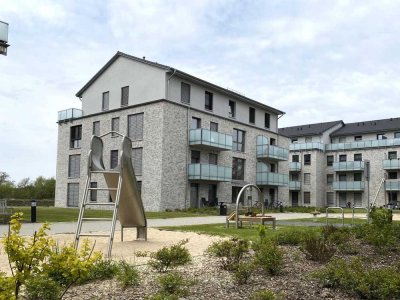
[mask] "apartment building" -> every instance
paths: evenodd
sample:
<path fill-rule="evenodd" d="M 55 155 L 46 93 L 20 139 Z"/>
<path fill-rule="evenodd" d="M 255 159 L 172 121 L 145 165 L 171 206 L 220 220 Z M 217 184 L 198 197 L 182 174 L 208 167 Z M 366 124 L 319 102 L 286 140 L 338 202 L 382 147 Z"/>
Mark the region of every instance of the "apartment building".
<path fill-rule="evenodd" d="M 171 67 L 118 52 L 75 95 L 82 100 L 82 109 L 69 109 L 59 112 L 56 184 L 56 206 L 65 207 L 78 206 L 83 194 L 87 171 L 87 157 L 92 135 L 102 135 L 113 130 L 128 136 L 133 140 L 132 161 L 145 209 L 151 211 L 212 205 L 218 202 L 232 203 L 243 186 L 248 183 L 257 183 L 262 189 L 264 198 L 270 202 L 288 198 L 288 168 L 289 139 L 278 134 L 278 119 L 284 112 Z M 104 137 L 104 164 L 112 169 L 117 166 L 120 143 L 119 137 Z M 110 201 L 108 192 L 92 190 L 90 196 L 91 201 L 103 202 Z M 100 187 L 105 183 L 101 176 L 92 178 L 91 187 Z"/>
<path fill-rule="evenodd" d="M 279 129 L 279 133 L 290 138 L 289 179 L 289 184 L 287 188 L 289 192 L 288 205 L 313 206 L 338 206 L 345 207 L 349 205 L 364 207 L 376 200 L 376 206 L 397 205 L 400 183 L 399 179 L 400 162 L 397 157 L 400 149 L 400 118 L 387 119 L 350 123 L 346 124 L 342 121 L 338 121 L 289 127 Z"/>

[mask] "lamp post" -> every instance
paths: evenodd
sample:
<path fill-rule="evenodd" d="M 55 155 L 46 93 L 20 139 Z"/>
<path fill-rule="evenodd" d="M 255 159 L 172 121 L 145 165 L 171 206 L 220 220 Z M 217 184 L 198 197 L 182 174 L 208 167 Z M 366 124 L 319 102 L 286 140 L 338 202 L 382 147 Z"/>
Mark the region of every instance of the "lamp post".
<path fill-rule="evenodd" d="M 8 40 L 8 28 L 9 24 L 2 21 L 0 21 L 0 54 L 6 56 L 7 54 L 7 48 L 9 47 Z"/>

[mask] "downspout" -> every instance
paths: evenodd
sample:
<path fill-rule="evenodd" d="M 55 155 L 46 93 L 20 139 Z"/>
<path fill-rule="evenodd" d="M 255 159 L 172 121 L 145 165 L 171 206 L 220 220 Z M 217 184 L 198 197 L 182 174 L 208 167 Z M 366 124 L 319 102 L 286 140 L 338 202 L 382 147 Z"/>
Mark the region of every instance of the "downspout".
<path fill-rule="evenodd" d="M 170 86 L 170 80 L 176 73 L 176 69 L 172 69 L 173 71 L 172 75 L 169 78 L 168 76 L 167 82 L 167 86 L 166 99 L 169 100 L 170 100 L 170 94 L 169 96 Z"/>
<path fill-rule="evenodd" d="M 279 115 L 276 121 L 276 125 L 277 141 L 277 145 L 279 145 L 279 135 L 278 131 L 279 129 L 278 124 L 278 120 L 285 115 L 285 113 L 281 113 L 283 114 Z M 277 187 L 277 197 L 279 201 L 279 187 Z M 278 168 L 277 166 L 277 171 L 279 174 L 279 163 L 277 164 Z M 289 179 L 290 181 L 290 178 Z"/>

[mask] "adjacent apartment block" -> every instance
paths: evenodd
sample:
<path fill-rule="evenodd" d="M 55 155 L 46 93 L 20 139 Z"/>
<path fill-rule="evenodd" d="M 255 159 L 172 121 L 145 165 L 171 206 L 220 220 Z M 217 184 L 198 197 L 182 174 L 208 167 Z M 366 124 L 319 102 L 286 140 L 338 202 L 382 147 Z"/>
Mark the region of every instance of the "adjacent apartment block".
<path fill-rule="evenodd" d="M 170 67 L 119 52 L 75 94 L 82 100 L 82 109 L 69 109 L 59 112 L 56 184 L 56 206 L 67 207 L 78 206 L 83 192 L 87 171 L 87 157 L 92 135 L 102 135 L 110 131 L 116 131 L 130 137 L 133 142 L 132 161 L 146 211 L 155 211 L 211 205 L 219 202 L 232 203 L 243 185 L 256 182 L 263 189 L 263 197 L 270 202 L 287 199 L 289 139 L 278 134 L 278 119 L 284 112 L 171 67 Z M 104 154 L 104 164 L 112 169 L 117 166 L 120 142 L 119 137 L 105 137 Z M 92 190 L 90 196 L 91 201 L 104 202 L 110 199 L 107 191 Z M 104 184 L 103 179 L 94 177 L 91 187 L 99 187 Z"/>
<path fill-rule="evenodd" d="M 352 123 L 346 124 L 342 121 L 338 121 L 289 127 L 279 129 L 279 133 L 290 138 L 289 179 L 288 191 L 289 195 L 287 204 L 294 206 L 337 206 L 344 207 L 348 206 L 365 207 L 376 200 L 376 205 L 381 206 L 386 205 L 397 206 L 400 187 L 400 118 L 387 119 Z"/>

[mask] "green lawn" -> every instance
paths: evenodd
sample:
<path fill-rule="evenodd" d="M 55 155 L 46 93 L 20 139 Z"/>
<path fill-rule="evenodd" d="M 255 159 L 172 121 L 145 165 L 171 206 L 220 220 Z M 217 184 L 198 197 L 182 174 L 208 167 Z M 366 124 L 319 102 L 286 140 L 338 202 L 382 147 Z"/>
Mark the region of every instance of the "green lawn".
<path fill-rule="evenodd" d="M 312 218 L 306 218 L 292 219 L 286 221 L 293 222 L 314 222 L 324 224 L 326 224 L 326 217 L 320 217 L 315 220 Z M 341 224 L 342 222 L 341 215 L 339 219 L 339 217 L 329 217 L 328 220 L 328 224 Z M 359 219 L 355 218 L 354 221 L 355 224 L 362 224 L 367 222 L 367 220 L 365 219 Z M 345 218 L 344 221 L 345 224 L 352 224 L 352 218 Z"/>
<path fill-rule="evenodd" d="M 197 225 L 183 226 L 163 227 L 160 229 L 175 231 L 195 232 L 205 234 L 221 236 L 237 237 L 237 238 L 253 240 L 257 239 L 258 235 L 257 229 L 257 225 L 253 225 L 253 227 L 248 226 L 244 226 L 243 228 L 236 229 L 234 224 L 232 223 L 229 228 L 225 228 L 225 224 L 217 224 Z M 268 226 L 266 231 L 267 237 L 273 237 L 278 234 L 288 232 L 307 232 L 318 231 L 321 229 L 318 227 L 294 226 L 277 226 L 277 230 L 272 230 L 272 226 Z"/>
<path fill-rule="evenodd" d="M 67 208 L 45 207 L 38 207 L 36 212 L 37 216 L 37 222 L 64 222 L 77 221 L 79 209 L 75 208 Z M 214 210 L 206 209 L 208 210 L 182 211 L 160 212 L 146 212 L 146 216 L 148 219 L 165 218 L 193 217 L 199 216 L 216 215 L 216 209 Z M 89 217 L 102 218 L 112 217 L 112 212 L 104 210 L 97 210 L 87 209 L 85 213 L 85 217 Z M 21 212 L 25 215 L 23 216 L 24 221 L 30 221 L 31 217 L 30 213 L 31 209 L 30 207 L 13 207 L 14 212 Z"/>

